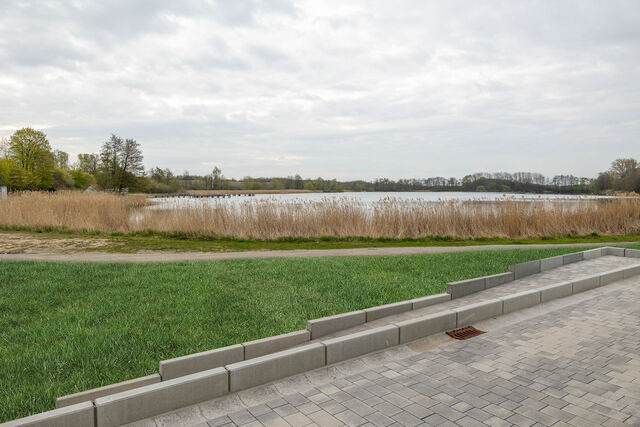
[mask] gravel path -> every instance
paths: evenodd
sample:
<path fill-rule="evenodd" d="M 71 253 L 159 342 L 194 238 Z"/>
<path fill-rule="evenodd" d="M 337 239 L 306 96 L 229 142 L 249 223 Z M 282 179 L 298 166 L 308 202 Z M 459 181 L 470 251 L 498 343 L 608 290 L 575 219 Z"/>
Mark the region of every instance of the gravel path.
<path fill-rule="evenodd" d="M 395 247 L 371 248 L 291 250 L 228 252 L 167 252 L 163 251 L 143 252 L 133 254 L 121 253 L 89 252 L 59 253 L 16 253 L 0 254 L 0 260 L 35 260 L 58 261 L 101 262 L 160 262 L 183 261 L 200 261 L 234 259 L 262 258 L 303 257 L 369 256 L 422 254 L 501 249 L 542 248 L 577 247 L 598 247 L 610 245 L 610 243 L 581 243 L 577 244 L 546 244 L 524 245 L 488 245 L 464 246 Z"/>

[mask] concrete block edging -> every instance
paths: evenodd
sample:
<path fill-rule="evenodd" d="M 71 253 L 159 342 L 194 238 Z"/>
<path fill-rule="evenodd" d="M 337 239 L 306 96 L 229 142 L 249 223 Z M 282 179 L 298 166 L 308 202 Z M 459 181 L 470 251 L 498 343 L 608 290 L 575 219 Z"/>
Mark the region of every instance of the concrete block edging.
<path fill-rule="evenodd" d="M 395 346 L 399 344 L 399 334 L 400 330 L 398 326 L 392 324 L 340 337 L 329 339 L 321 342 L 326 348 L 326 364 L 329 365 L 366 354 L 375 352 L 386 348 Z"/>
<path fill-rule="evenodd" d="M 244 347 L 240 344 L 234 345 L 192 354 L 187 355 L 172 359 L 159 361 L 159 371 L 162 381 L 170 380 L 191 374 L 223 366 L 232 363 L 244 360 Z"/>

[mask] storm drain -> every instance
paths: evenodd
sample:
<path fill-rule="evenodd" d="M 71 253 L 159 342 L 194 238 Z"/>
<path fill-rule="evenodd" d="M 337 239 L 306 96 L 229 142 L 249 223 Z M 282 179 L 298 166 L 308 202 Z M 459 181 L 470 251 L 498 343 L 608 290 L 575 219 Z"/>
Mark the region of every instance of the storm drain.
<path fill-rule="evenodd" d="M 453 338 L 459 340 L 463 340 L 471 338 L 486 332 L 478 330 L 472 326 L 462 328 L 458 329 L 447 332 L 446 333 Z"/>

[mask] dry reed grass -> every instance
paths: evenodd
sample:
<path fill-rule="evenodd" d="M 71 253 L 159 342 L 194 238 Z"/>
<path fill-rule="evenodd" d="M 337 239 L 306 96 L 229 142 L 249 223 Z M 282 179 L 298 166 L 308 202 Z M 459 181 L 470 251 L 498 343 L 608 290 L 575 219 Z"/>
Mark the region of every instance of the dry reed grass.
<path fill-rule="evenodd" d="M 129 219 L 131 211 L 149 204 L 145 196 L 122 196 L 106 193 L 93 194 L 79 192 L 65 191 L 56 193 L 38 192 L 25 192 L 12 194 L 5 200 L 0 200 L 0 225 L 7 227 L 62 228 L 72 230 L 83 230 L 107 232 L 125 232 L 130 231 L 130 223 Z"/>
<path fill-rule="evenodd" d="M 353 236 L 395 238 L 415 238 L 433 236 L 522 238 L 570 234 L 581 235 L 596 233 L 603 235 L 640 234 L 640 198 L 602 200 L 582 199 L 570 201 L 525 202 L 515 199 L 508 199 L 496 202 L 469 202 L 451 201 L 443 202 L 409 201 L 391 198 L 372 204 L 346 198 L 328 198 L 321 201 L 302 201 L 287 203 L 270 199 L 257 199 L 232 203 L 201 200 L 178 204 L 170 209 L 148 209 L 144 207 L 147 203 L 143 197 L 125 197 L 109 194 L 91 194 L 63 192 L 55 194 L 35 193 L 22 193 L 0 202 L 0 226 L 61 227 L 74 230 L 93 230 L 105 232 L 128 232 L 148 230 L 163 232 L 176 232 L 196 236 L 230 237 L 248 239 L 274 239 L 288 237 Z"/>

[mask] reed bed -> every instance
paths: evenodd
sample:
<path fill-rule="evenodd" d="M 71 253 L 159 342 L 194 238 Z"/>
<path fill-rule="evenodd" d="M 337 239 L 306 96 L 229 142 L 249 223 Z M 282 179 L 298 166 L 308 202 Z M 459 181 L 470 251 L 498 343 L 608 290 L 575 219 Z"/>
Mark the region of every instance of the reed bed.
<path fill-rule="evenodd" d="M 140 197 L 63 192 L 54 194 L 36 193 L 22 193 L 0 202 L 0 227 L 48 227 L 106 232 L 152 231 L 200 236 L 266 240 L 284 238 L 337 237 L 416 238 L 431 236 L 449 236 L 463 238 L 496 237 L 515 238 L 567 235 L 584 235 L 595 233 L 602 235 L 640 234 L 640 198 L 527 201 L 511 198 L 492 202 L 470 201 L 455 201 L 437 202 L 389 198 L 375 203 L 365 203 L 349 197 L 327 198 L 320 201 L 279 201 L 272 199 L 256 199 L 237 202 L 197 200 L 150 208 L 144 198 Z"/>
<path fill-rule="evenodd" d="M 41 192 L 25 192 L 10 194 L 6 200 L 0 200 L 0 226 L 9 227 L 46 228 L 107 232 L 130 232 L 130 213 L 140 209 L 148 204 L 147 198 L 143 196 L 119 196 L 114 194 L 104 193 L 95 194 L 66 191 L 53 193 Z"/>

